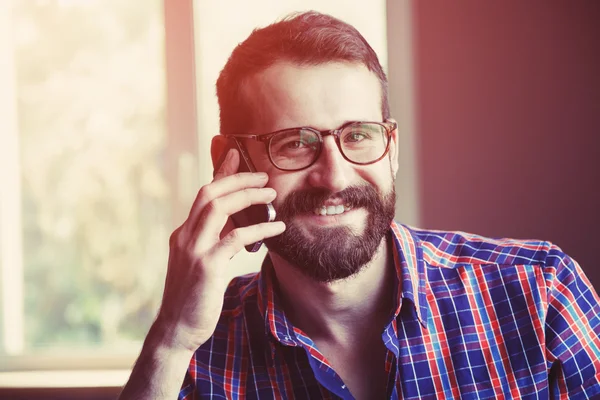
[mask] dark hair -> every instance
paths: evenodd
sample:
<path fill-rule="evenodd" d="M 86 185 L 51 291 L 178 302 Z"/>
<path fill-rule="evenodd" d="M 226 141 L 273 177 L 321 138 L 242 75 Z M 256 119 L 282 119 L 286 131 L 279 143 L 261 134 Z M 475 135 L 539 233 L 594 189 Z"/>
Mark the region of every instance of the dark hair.
<path fill-rule="evenodd" d="M 356 28 L 334 17 L 313 11 L 291 14 L 282 20 L 263 28 L 254 30 L 247 39 L 235 48 L 217 79 L 217 94 L 220 110 L 220 125 L 221 133 L 226 134 L 247 132 L 255 123 L 254 116 L 257 110 L 252 110 L 252 105 L 244 99 L 243 87 L 248 78 L 279 61 L 286 61 L 301 65 L 316 65 L 334 61 L 344 61 L 362 64 L 378 76 L 381 86 L 382 96 L 381 100 L 383 120 L 389 118 L 387 79 L 375 52 Z"/>

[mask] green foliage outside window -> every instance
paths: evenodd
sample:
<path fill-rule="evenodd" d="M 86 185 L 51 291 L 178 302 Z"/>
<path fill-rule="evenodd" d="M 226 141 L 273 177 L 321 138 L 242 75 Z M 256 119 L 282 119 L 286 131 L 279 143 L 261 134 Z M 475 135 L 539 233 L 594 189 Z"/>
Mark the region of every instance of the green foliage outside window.
<path fill-rule="evenodd" d="M 165 112 L 164 33 L 161 1 L 112 1 L 14 1 L 13 20 L 15 35 L 14 51 L 17 75 L 18 113 L 22 184 L 26 346 L 29 350 L 42 347 L 120 347 L 134 340 L 142 340 L 159 304 L 168 252 L 168 236 L 171 230 L 171 189 L 164 172 L 166 143 Z"/>

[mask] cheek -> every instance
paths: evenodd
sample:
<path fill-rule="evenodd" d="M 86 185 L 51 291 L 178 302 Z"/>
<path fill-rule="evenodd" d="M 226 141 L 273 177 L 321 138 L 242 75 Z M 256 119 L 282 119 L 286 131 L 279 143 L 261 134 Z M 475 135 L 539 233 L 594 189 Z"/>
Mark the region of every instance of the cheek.
<path fill-rule="evenodd" d="M 273 203 L 276 206 L 282 203 L 288 195 L 290 193 L 301 188 L 302 186 L 302 178 L 292 173 L 286 173 L 273 168 L 266 172 L 269 174 L 269 181 L 267 185 L 272 188 L 277 192 L 277 197 Z"/>
<path fill-rule="evenodd" d="M 266 155 L 256 152 L 252 155 L 253 163 L 257 171 L 261 172 L 265 172 L 268 174 L 269 178 L 268 182 L 266 186 L 272 188 L 277 192 L 277 196 L 273 203 L 276 207 L 285 197 L 290 190 L 291 182 L 294 180 L 289 178 L 290 173 L 288 173 L 281 171 L 274 167 Z"/>
<path fill-rule="evenodd" d="M 277 169 L 266 159 L 267 165 L 261 165 L 263 171 L 268 173 L 269 179 L 267 186 L 276 190 L 277 196 L 273 203 L 276 207 L 283 202 L 288 195 L 292 192 L 308 187 L 308 170 L 295 172 L 285 172 Z M 382 160 L 381 162 L 371 166 L 370 168 L 357 168 L 354 179 L 348 184 L 352 185 L 362 185 L 367 184 L 373 186 L 382 193 L 387 193 L 395 185 L 389 160 Z"/>
<path fill-rule="evenodd" d="M 389 161 L 385 160 L 381 160 L 379 165 L 375 168 L 370 169 L 363 174 L 362 175 L 363 179 L 368 183 L 372 185 L 376 188 L 383 193 L 387 193 L 394 186 L 395 182 L 393 176 L 392 166 L 390 165 Z"/>

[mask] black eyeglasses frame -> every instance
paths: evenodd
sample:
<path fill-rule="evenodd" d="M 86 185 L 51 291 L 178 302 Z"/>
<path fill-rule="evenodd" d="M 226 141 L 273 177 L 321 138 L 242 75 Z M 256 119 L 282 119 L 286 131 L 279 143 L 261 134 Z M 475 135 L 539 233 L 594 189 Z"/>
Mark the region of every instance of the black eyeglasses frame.
<path fill-rule="evenodd" d="M 367 121 L 350 121 L 335 129 L 321 131 L 311 127 L 301 127 L 287 128 L 264 134 L 221 134 L 224 138 L 239 139 L 248 139 L 263 142 L 270 161 L 273 166 L 279 170 L 291 172 L 303 170 L 308 168 L 314 164 L 319 158 L 323 148 L 323 138 L 330 135 L 334 136 L 339 150 L 345 160 L 356 165 L 370 165 L 379 161 L 385 157 L 389 151 L 392 132 L 397 129 L 397 122 L 389 120 L 383 122 Z M 288 131 L 296 131 L 299 130 L 308 130 L 316 133 L 319 140 L 319 149 L 312 162 L 305 167 L 292 169 L 282 168 L 276 164 L 273 160 L 270 149 L 270 145 L 271 139 L 276 135 Z M 343 130 L 352 125 L 367 123 L 381 125 L 386 130 L 387 142 L 386 147 L 382 155 L 378 158 L 372 161 L 364 163 L 356 162 L 349 159 L 343 151 L 340 141 L 340 134 Z"/>

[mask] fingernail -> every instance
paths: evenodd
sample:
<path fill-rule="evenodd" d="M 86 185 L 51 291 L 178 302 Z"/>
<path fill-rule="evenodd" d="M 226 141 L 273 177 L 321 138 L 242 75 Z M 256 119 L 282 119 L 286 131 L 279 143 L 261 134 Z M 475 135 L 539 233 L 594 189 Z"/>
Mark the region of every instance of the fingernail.
<path fill-rule="evenodd" d="M 282 221 L 275 221 L 274 223 L 278 225 L 277 227 L 283 230 L 285 230 L 286 226 L 284 222 Z"/>

